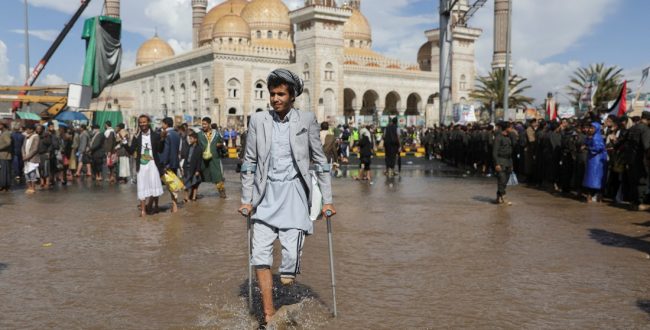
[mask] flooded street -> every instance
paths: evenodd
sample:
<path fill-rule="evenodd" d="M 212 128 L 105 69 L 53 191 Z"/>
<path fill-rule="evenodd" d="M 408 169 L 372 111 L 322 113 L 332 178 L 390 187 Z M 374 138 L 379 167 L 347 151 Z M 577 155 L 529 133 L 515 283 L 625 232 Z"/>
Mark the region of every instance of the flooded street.
<path fill-rule="evenodd" d="M 339 318 L 330 318 L 331 298 L 326 223 L 318 221 L 315 234 L 306 240 L 298 286 L 277 292 L 285 303 L 300 303 L 301 311 L 291 329 L 536 328 L 639 329 L 650 328 L 650 213 L 631 212 L 606 205 L 589 205 L 521 186 L 508 189 L 512 207 L 492 205 L 496 189 L 495 179 L 465 178 L 438 162 L 424 164 L 405 167 L 401 177 L 388 180 L 376 170 L 374 186 L 345 177 L 333 179 L 334 200 L 338 213 L 333 222 Z M 135 185 L 101 187 L 89 181 L 27 196 L 18 190 L 0 197 L 0 329 L 32 328 L 217 329 L 254 329 L 257 323 L 246 308 L 247 258 L 245 220 L 235 213 L 239 205 L 239 181 L 233 167 L 227 167 L 228 200 L 219 199 L 213 185 L 202 184 L 200 201 L 183 206 L 178 214 L 162 213 L 143 220 L 137 217 Z M 170 196 L 163 196 L 160 205 L 167 206 Z"/>

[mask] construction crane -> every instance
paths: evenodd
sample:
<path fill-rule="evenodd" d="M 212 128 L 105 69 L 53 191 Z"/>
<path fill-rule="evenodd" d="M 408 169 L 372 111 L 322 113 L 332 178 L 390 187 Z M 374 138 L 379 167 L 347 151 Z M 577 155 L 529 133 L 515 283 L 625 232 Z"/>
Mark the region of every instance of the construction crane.
<path fill-rule="evenodd" d="M 59 34 L 42 59 L 38 62 L 29 78 L 21 88 L 18 94 L 11 97 L 15 97 L 12 107 L 12 111 L 14 112 L 21 107 L 21 98 L 18 96 L 24 96 L 31 90 L 25 87 L 32 87 L 51 58 L 79 18 L 88 6 L 91 0 L 82 0 L 80 6 L 61 32 Z"/>
<path fill-rule="evenodd" d="M 39 115 L 45 120 L 53 118 L 62 110 L 67 106 L 68 100 L 68 86 L 31 86 L 27 87 L 23 86 L 0 86 L 0 102 L 38 103 L 46 106 L 47 108 Z M 42 92 L 42 95 L 27 94 L 27 92 Z M 1 92 L 20 92 L 16 94 L 4 94 Z"/>
<path fill-rule="evenodd" d="M 458 21 L 454 24 L 453 23 L 452 28 L 456 27 L 458 25 L 462 26 L 466 26 L 468 20 L 472 18 L 477 11 L 483 6 L 484 6 L 487 1 L 488 0 L 477 0 L 468 10 L 463 16 L 459 17 Z"/>
<path fill-rule="evenodd" d="M 459 0 L 440 0 L 439 14 L 440 16 L 440 53 L 439 70 L 440 108 L 440 112 L 439 117 L 442 124 L 447 114 L 451 112 L 452 61 L 452 56 L 453 28 L 457 25 L 466 26 L 467 22 L 476 12 L 480 8 L 488 1 L 486 0 L 477 0 L 469 9 L 466 13 L 455 22 L 452 23 L 451 16 L 454 7 L 458 4 Z"/>

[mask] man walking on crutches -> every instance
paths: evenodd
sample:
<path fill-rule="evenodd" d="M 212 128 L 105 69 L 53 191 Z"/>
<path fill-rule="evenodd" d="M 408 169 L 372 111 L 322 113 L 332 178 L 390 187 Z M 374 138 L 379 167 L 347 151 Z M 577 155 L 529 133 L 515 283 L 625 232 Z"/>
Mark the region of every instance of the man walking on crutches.
<path fill-rule="evenodd" d="M 321 212 L 329 217 L 336 214 L 332 200 L 330 167 L 324 154 L 320 139 L 320 127 L 313 113 L 300 111 L 293 108 L 294 100 L 303 92 L 303 82 L 296 74 L 284 69 L 272 71 L 267 80 L 272 110 L 255 113 L 251 118 L 249 126 L 246 149 L 241 170 L 242 188 L 242 204 L 238 212 L 251 215 L 253 236 L 252 241 L 252 263 L 255 268 L 261 293 L 265 321 L 269 322 L 276 312 L 273 303 L 273 283 L 271 269 L 273 261 L 273 243 L 277 238 L 282 246 L 282 261 L 280 266 L 281 284 L 292 285 L 300 271 L 300 259 L 305 237 L 313 232 L 313 225 L 309 217 L 311 201 L 311 181 L 309 169 L 312 164 L 315 168 L 315 173 L 322 196 L 323 207 Z"/>

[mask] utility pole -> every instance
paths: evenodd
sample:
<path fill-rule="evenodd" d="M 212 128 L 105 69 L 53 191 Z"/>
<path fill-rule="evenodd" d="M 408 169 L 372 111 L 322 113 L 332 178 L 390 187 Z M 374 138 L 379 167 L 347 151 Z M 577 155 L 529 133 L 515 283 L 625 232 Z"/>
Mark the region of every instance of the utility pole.
<path fill-rule="evenodd" d="M 452 26 L 452 12 L 455 6 L 458 4 L 459 0 L 440 0 L 439 10 L 440 20 L 440 24 L 439 47 L 440 51 L 439 64 L 439 78 L 440 112 L 439 116 L 441 124 L 444 124 L 446 119 L 451 113 L 452 100 L 451 97 L 452 75 L 452 53 L 453 31 L 454 27 L 458 24 L 465 27 L 469 19 L 471 19 L 478 9 L 482 7 L 488 0 L 478 0 L 461 16 L 457 20 Z"/>
<path fill-rule="evenodd" d="M 510 87 L 509 83 L 510 77 L 510 68 L 511 46 L 511 40 L 512 8 L 512 0 L 508 0 L 508 20 L 506 36 L 506 53 L 504 73 L 504 98 L 503 102 L 504 106 L 504 120 L 509 109 L 509 101 Z"/>
<path fill-rule="evenodd" d="M 25 46 L 24 45 L 25 53 L 25 81 L 28 81 L 30 76 L 30 71 L 29 48 L 29 35 L 28 12 L 28 0 L 24 0 L 24 36 L 25 42 L 24 40 Z M 30 105 L 26 102 L 24 104 L 25 111 L 29 112 Z"/>
<path fill-rule="evenodd" d="M 440 0 L 439 14 L 440 16 L 440 49 L 439 72 L 440 81 L 439 85 L 440 91 L 440 123 L 445 124 L 446 116 L 451 113 L 451 85 L 452 79 L 451 52 L 453 37 L 452 38 L 451 11 L 458 0 Z"/>

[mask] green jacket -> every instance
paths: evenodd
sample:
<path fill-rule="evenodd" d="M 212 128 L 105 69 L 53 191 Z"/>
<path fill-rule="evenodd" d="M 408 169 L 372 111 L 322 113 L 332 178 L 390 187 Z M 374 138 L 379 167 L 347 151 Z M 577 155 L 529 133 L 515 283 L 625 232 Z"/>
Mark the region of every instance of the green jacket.
<path fill-rule="evenodd" d="M 223 144 L 223 139 L 217 130 L 212 130 L 212 137 L 211 141 L 207 141 L 207 135 L 203 132 L 199 132 L 199 143 L 203 150 L 207 150 L 209 144 L 209 149 L 212 156 L 209 160 L 203 159 L 202 170 L 202 178 L 204 182 L 220 183 L 224 181 L 224 179 L 221 161 L 221 154 L 218 145 Z"/>

